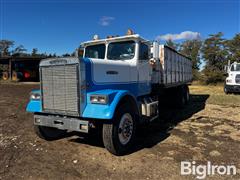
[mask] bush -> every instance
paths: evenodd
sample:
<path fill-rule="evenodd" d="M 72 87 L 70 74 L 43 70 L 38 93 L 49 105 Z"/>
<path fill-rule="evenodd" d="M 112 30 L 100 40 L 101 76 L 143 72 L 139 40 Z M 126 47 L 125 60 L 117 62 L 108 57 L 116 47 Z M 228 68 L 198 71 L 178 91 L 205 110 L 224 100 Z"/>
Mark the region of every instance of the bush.
<path fill-rule="evenodd" d="M 200 79 L 201 74 L 198 70 L 194 69 L 192 70 L 193 76 L 193 81 L 199 81 Z"/>
<path fill-rule="evenodd" d="M 203 72 L 203 74 L 200 79 L 200 81 L 201 81 L 205 84 L 215 84 L 223 82 L 225 78 L 224 73 L 224 72 L 219 70 L 213 69 L 205 69 Z"/>
<path fill-rule="evenodd" d="M 2 64 L 0 64 L 0 72 L 8 71 L 8 65 Z"/>

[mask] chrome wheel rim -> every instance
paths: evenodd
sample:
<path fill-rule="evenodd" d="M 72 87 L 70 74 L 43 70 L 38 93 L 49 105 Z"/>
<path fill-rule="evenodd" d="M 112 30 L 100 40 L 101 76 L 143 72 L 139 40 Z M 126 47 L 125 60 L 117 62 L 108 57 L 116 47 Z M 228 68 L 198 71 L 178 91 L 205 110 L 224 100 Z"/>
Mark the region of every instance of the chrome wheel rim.
<path fill-rule="evenodd" d="M 132 116 L 128 113 L 124 113 L 120 120 L 118 131 L 118 134 L 119 140 L 122 145 L 126 145 L 130 140 L 132 136 L 133 130 L 133 121 Z"/>

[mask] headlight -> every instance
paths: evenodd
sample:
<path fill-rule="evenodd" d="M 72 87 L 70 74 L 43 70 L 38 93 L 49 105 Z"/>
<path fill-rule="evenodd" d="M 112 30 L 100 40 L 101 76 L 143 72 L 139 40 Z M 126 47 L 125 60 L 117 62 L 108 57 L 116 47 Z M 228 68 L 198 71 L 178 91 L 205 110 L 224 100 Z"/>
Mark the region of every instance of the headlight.
<path fill-rule="evenodd" d="M 108 102 L 108 96 L 104 95 L 91 95 L 90 98 L 90 102 L 94 104 L 107 104 Z"/>
<path fill-rule="evenodd" d="M 232 83 L 232 79 L 227 79 L 226 82 L 228 83 Z"/>
<path fill-rule="evenodd" d="M 33 100 L 40 100 L 41 97 L 39 93 L 31 93 L 30 95 L 30 99 Z"/>

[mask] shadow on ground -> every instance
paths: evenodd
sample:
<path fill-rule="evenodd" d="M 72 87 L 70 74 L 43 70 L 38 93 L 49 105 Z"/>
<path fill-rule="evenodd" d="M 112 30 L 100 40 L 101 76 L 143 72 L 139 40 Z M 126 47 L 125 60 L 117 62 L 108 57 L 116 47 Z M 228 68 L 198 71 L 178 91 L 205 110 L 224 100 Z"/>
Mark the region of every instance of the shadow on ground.
<path fill-rule="evenodd" d="M 168 105 L 164 104 L 160 105 L 159 112 L 159 118 L 150 123 L 143 126 L 139 127 L 137 132 L 135 144 L 131 151 L 128 153 L 130 154 L 145 148 L 150 148 L 163 141 L 168 138 L 171 134 L 171 130 L 181 122 L 186 120 L 193 116 L 196 113 L 204 109 L 205 107 L 206 101 L 210 95 L 205 94 L 197 95 L 195 94 L 190 96 L 190 101 L 188 105 L 181 109 L 177 108 L 173 108 Z M 71 135 L 76 135 L 79 137 L 75 138 L 75 137 L 70 139 L 71 142 L 78 143 L 86 144 L 94 146 L 102 147 L 104 148 L 102 140 L 101 130 L 87 135 L 85 134 L 77 134 L 75 133 Z"/>

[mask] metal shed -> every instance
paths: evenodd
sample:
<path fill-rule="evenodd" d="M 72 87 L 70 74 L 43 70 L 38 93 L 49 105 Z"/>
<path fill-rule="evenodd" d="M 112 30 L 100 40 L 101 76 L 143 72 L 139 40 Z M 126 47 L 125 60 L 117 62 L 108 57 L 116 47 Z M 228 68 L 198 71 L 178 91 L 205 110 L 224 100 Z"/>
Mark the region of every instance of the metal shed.
<path fill-rule="evenodd" d="M 0 57 L 0 75 L 3 80 L 7 80 L 10 79 L 16 81 L 39 81 L 39 65 L 40 61 L 45 57 L 31 57 L 33 56 L 25 57 L 17 57 L 9 56 L 7 57 Z"/>

